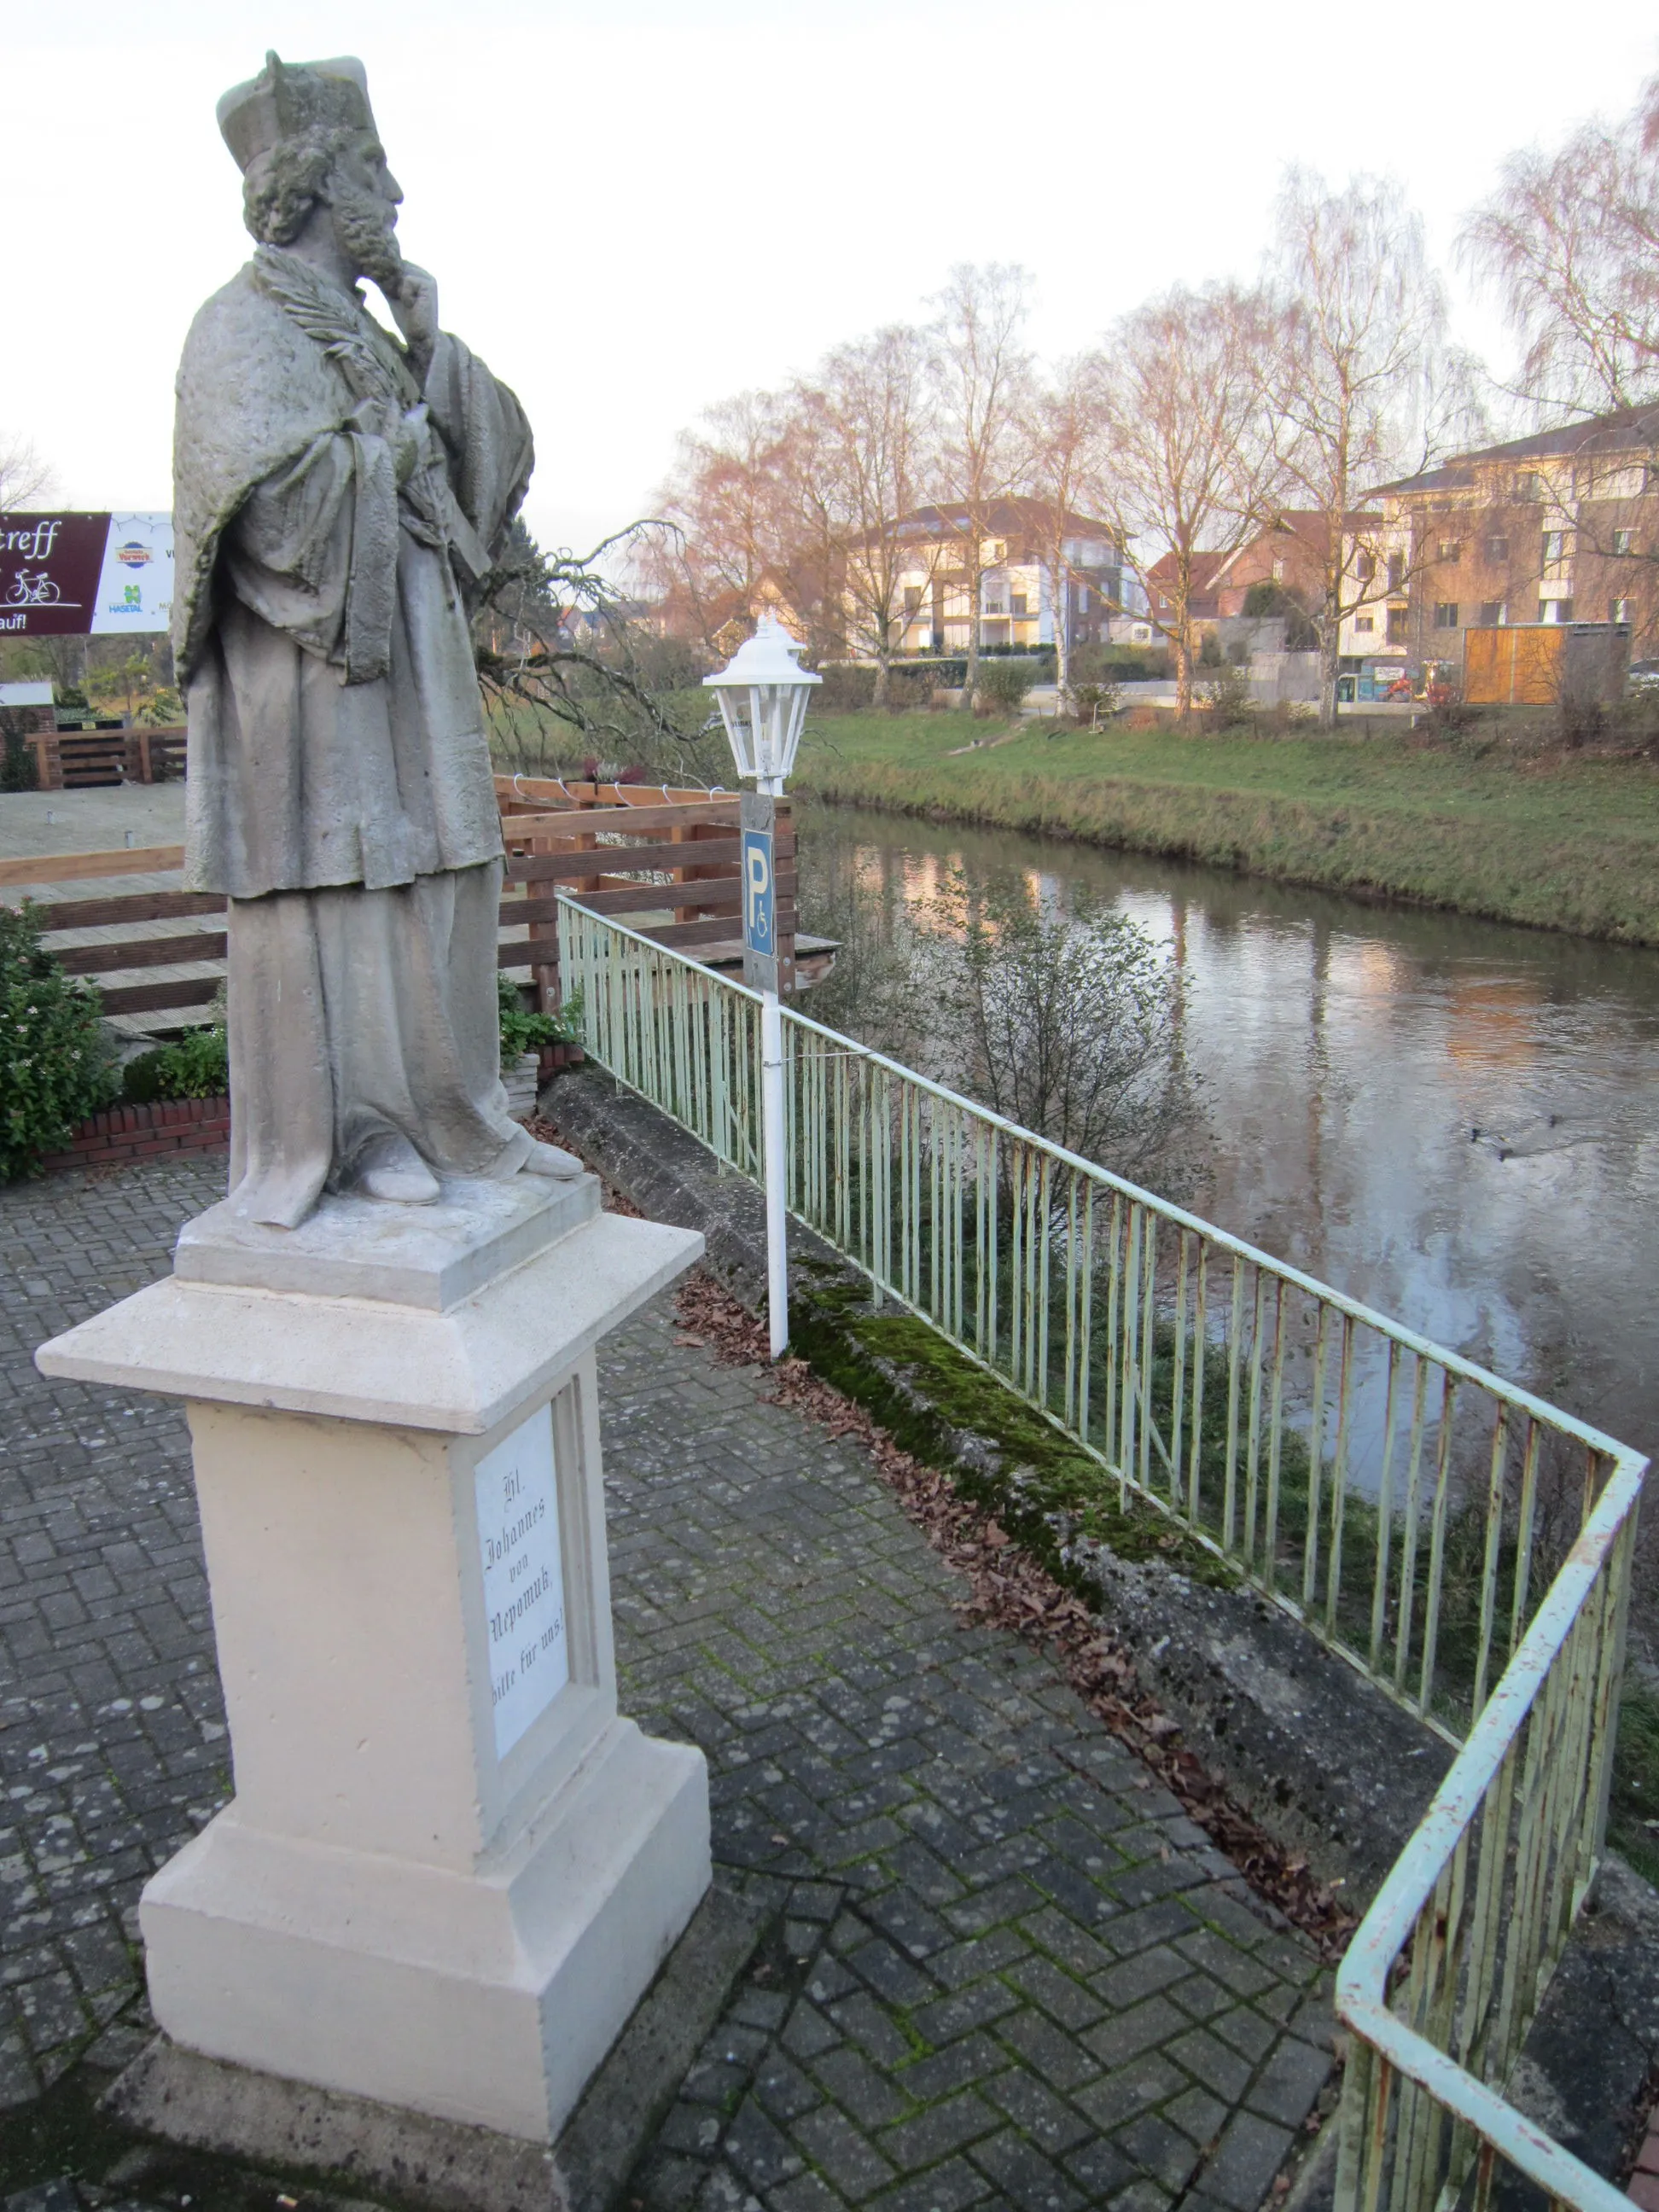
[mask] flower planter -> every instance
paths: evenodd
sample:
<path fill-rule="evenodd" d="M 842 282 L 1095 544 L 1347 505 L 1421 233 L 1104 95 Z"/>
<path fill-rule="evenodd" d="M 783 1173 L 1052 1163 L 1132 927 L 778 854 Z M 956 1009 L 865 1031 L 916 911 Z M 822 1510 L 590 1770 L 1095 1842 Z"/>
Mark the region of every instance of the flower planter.
<path fill-rule="evenodd" d="M 48 1171 L 130 1161 L 184 1151 L 221 1149 L 229 1144 L 230 1108 L 228 1096 L 204 1099 L 166 1100 L 140 1104 L 118 1104 L 100 1111 L 77 1127 L 65 1149 L 45 1156 L 40 1164 Z"/>

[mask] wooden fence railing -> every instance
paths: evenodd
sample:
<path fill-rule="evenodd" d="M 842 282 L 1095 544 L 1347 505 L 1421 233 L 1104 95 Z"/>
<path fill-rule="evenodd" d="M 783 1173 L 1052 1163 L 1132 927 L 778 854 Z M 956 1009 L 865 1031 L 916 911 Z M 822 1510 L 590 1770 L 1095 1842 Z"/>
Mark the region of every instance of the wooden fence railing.
<path fill-rule="evenodd" d="M 185 775 L 185 730 L 183 725 L 153 727 L 34 732 L 25 738 L 34 756 L 37 787 L 44 791 L 179 780 Z"/>
<path fill-rule="evenodd" d="M 506 969 L 528 969 L 538 1008 L 554 1012 L 561 1002 L 557 893 L 571 890 L 595 910 L 623 918 L 642 933 L 705 961 L 735 962 L 741 954 L 737 796 L 600 785 L 560 786 L 507 778 L 496 780 L 508 857 L 497 961 Z M 213 1001 L 224 972 L 226 933 L 201 924 L 226 912 L 222 896 L 154 886 L 96 896 L 44 898 L 45 940 L 70 972 L 94 979 L 106 1015 L 183 1018 Z M 0 859 L 0 899 L 45 886 L 133 875 L 168 875 L 183 867 L 182 845 Z M 795 926 L 793 830 L 779 823 L 778 935 L 787 976 L 793 978 Z M 195 928 L 151 933 L 149 925 L 184 921 Z M 152 969 L 185 971 L 149 977 Z"/>
<path fill-rule="evenodd" d="M 529 924 L 535 951 L 531 961 L 541 1005 L 558 1003 L 557 895 L 562 890 L 578 896 L 589 909 L 617 918 L 655 941 L 719 966 L 741 959 L 742 934 L 738 794 L 681 788 L 499 776 L 495 787 L 508 855 L 507 891 L 501 915 Z M 782 988 L 794 988 L 796 919 L 796 840 L 787 800 L 780 803 L 775 848 L 777 932 Z"/>

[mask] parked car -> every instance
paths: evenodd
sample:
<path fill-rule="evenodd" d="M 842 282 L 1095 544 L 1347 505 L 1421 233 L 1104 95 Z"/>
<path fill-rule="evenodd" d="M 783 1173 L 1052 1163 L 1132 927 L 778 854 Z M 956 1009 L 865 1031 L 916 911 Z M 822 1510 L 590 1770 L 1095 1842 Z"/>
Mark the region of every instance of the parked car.
<path fill-rule="evenodd" d="M 1659 660 L 1650 659 L 1631 662 L 1627 672 L 1627 684 L 1631 690 L 1644 690 L 1659 689 Z"/>

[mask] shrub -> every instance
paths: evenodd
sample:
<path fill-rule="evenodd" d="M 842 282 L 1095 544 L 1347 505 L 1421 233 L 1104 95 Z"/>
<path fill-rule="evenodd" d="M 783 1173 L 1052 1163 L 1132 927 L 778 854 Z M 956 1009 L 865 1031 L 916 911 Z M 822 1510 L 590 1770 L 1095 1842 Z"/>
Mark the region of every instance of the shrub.
<path fill-rule="evenodd" d="M 583 1010 L 580 993 L 567 1000 L 557 1016 L 534 1012 L 526 1006 L 519 987 L 503 972 L 498 970 L 498 996 L 501 1037 L 501 1058 L 503 1072 L 524 1054 L 556 1043 L 580 1042 Z"/>
<path fill-rule="evenodd" d="M 1227 663 L 1218 632 L 1212 629 L 1202 632 L 1197 665 L 1206 668 L 1219 668 Z"/>
<path fill-rule="evenodd" d="M 1079 647 L 1071 657 L 1070 672 L 1073 683 L 1090 681 L 1131 682 L 1166 680 L 1172 672 L 1173 661 L 1167 649 L 1127 644 L 1091 644 Z"/>
<path fill-rule="evenodd" d="M 222 1022 L 189 1031 L 181 1038 L 139 1055 L 128 1063 L 122 1075 L 122 1097 L 127 1103 L 149 1103 L 157 1101 L 222 1097 L 228 1092 L 228 1038 L 225 1024 Z"/>
<path fill-rule="evenodd" d="M 1033 672 L 1029 665 L 1010 657 L 981 663 L 978 677 L 977 702 L 985 707 L 1012 714 L 1018 711 L 1033 684 Z"/>
<path fill-rule="evenodd" d="M 1066 696 L 1073 717 L 1081 726 L 1094 731 L 1119 711 L 1121 704 L 1121 690 L 1116 684 L 1108 680 L 1073 683 Z"/>
<path fill-rule="evenodd" d="M 21 717 L 9 711 L 0 712 L 0 792 L 15 793 L 34 790 L 38 782 L 36 758 L 21 724 Z"/>
<path fill-rule="evenodd" d="M 1244 670 L 1224 665 L 1209 682 L 1200 687 L 1200 698 L 1207 728 L 1213 732 L 1233 728 L 1249 728 L 1254 725 L 1255 716 L 1249 679 Z"/>
<path fill-rule="evenodd" d="M 40 945 L 40 911 L 26 902 L 20 910 L 0 906 L 0 1180 L 33 1172 L 41 1155 L 64 1144 L 78 1124 L 114 1097 L 117 1079 L 95 991 L 68 976 L 58 961 Z"/>
<path fill-rule="evenodd" d="M 872 667 L 846 665 L 828 665 L 821 671 L 823 679 L 811 701 L 813 713 L 840 714 L 866 711 L 872 706 L 877 671 Z"/>
<path fill-rule="evenodd" d="M 887 702 L 890 711 L 905 713 L 924 710 L 931 707 L 936 679 L 932 671 L 894 667 L 890 672 Z"/>

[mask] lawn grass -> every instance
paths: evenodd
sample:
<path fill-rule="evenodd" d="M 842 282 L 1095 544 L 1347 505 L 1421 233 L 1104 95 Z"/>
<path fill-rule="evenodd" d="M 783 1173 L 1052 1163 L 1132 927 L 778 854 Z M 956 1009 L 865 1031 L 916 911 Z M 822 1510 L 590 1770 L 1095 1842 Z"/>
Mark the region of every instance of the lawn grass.
<path fill-rule="evenodd" d="M 957 713 L 822 716 L 808 721 L 793 786 L 819 797 L 1175 856 L 1287 881 L 1400 899 L 1632 944 L 1659 945 L 1659 766 L 1630 757 L 1528 756 L 1479 730 L 1455 743 L 1431 743 L 1395 729 L 1364 735 L 1218 736 L 1165 728 L 1087 732 L 1035 724 L 1016 732 Z"/>

